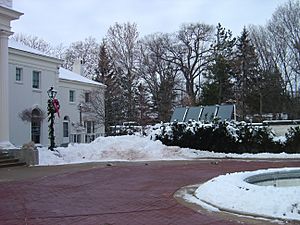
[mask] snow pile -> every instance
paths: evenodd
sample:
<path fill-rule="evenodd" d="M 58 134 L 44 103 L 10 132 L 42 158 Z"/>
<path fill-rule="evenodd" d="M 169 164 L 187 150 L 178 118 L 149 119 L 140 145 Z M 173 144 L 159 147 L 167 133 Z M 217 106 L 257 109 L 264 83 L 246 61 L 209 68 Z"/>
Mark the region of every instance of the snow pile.
<path fill-rule="evenodd" d="M 300 220 L 300 190 L 299 186 L 289 187 L 260 186 L 248 183 L 244 181 L 247 177 L 263 173 L 271 172 L 299 170 L 299 168 L 284 168 L 282 169 L 276 169 L 260 170 L 252 172 L 242 172 L 222 175 L 211 180 L 203 184 L 196 190 L 195 195 L 198 199 L 198 203 L 202 205 L 201 202 L 207 203 L 216 207 L 222 209 L 243 214 L 256 215 L 275 218 L 286 219 Z"/>
<path fill-rule="evenodd" d="M 90 144 L 70 144 L 67 148 L 59 147 L 55 149 L 57 151 L 52 152 L 45 148 L 39 148 L 39 165 L 54 165 L 76 163 L 103 161 L 132 161 L 153 160 L 176 159 L 184 159 L 185 157 L 177 152 L 181 149 L 177 147 L 168 147 L 164 145 L 159 141 L 151 141 L 150 139 L 132 135 L 132 136 L 101 137 L 100 137 Z"/>
<path fill-rule="evenodd" d="M 105 161 L 139 161 L 172 160 L 185 160 L 209 158 L 245 158 L 243 159 L 256 158 L 264 159 L 271 158 L 300 158 L 300 154 L 288 154 L 284 153 L 278 154 L 263 153 L 257 154 L 237 154 L 229 153 L 229 154 L 204 151 L 186 148 L 181 148 L 174 146 L 168 146 L 164 145 L 159 141 L 150 140 L 149 137 L 143 137 L 131 135 L 129 136 L 103 137 L 98 137 L 95 141 L 89 144 L 70 144 L 67 148 L 59 147 L 55 149 L 54 153 L 46 148 L 39 148 L 39 165 L 54 165 Z"/>

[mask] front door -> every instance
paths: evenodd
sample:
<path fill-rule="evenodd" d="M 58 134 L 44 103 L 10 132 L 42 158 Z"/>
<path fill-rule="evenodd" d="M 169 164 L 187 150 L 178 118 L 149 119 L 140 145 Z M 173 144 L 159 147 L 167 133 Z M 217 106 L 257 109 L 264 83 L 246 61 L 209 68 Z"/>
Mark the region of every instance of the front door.
<path fill-rule="evenodd" d="M 38 109 L 34 109 L 32 112 L 31 127 L 31 139 L 35 144 L 40 143 L 41 135 L 41 114 L 39 110 Z"/>

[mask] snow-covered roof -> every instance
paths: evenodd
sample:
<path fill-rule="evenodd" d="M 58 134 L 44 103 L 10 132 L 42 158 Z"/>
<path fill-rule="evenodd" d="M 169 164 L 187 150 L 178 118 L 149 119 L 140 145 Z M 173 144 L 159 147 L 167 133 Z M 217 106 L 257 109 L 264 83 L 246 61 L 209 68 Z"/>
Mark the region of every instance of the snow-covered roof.
<path fill-rule="evenodd" d="M 87 78 L 83 76 L 66 69 L 65 69 L 61 67 L 59 70 L 59 78 L 62 79 L 73 81 L 85 83 L 91 84 L 105 86 L 102 83 L 96 82 Z"/>
<path fill-rule="evenodd" d="M 59 71 L 59 78 L 62 79 L 78 82 L 91 84 L 104 86 L 104 85 L 98 82 L 96 82 L 80 75 L 78 74 L 63 68 L 60 68 Z M 55 58 L 45 53 L 38 50 L 25 45 L 12 39 L 9 39 L 8 45 L 10 49 L 11 48 L 26 52 L 38 55 Z"/>
<path fill-rule="evenodd" d="M 19 50 L 26 52 L 31 53 L 38 55 L 54 58 L 53 56 L 48 55 L 45 53 L 38 50 L 25 45 L 12 39 L 9 39 L 8 43 L 8 47 L 11 48 Z"/>

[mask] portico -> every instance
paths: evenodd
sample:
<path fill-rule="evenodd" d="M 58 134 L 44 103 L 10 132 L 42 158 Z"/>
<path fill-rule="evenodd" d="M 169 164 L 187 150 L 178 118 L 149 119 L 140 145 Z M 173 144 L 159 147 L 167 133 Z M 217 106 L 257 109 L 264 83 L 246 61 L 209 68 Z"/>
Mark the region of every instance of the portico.
<path fill-rule="evenodd" d="M 10 24 L 12 20 L 18 19 L 23 13 L 18 12 L 12 9 L 12 0 L 0 0 L 0 149 L 8 149 L 13 147 L 9 140 L 9 95 L 8 70 L 8 40 L 9 36 L 13 34 Z"/>

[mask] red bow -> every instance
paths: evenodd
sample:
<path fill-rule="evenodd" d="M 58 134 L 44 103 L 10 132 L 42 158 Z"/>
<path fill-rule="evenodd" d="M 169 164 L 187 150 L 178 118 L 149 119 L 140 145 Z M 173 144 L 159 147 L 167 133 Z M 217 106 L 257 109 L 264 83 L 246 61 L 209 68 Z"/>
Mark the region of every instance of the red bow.
<path fill-rule="evenodd" d="M 60 116 L 59 112 L 60 106 L 59 101 L 57 99 L 53 99 L 53 105 L 55 109 L 55 114 L 56 112 L 59 118 Z"/>

